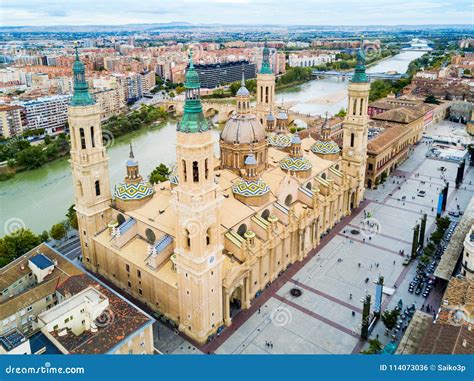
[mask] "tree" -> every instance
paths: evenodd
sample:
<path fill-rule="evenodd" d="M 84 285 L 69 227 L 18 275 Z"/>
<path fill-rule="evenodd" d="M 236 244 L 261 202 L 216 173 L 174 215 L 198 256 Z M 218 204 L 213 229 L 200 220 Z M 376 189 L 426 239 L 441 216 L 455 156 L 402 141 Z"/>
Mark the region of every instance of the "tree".
<path fill-rule="evenodd" d="M 166 181 L 171 173 L 171 170 L 164 164 L 162 163 L 152 171 L 150 175 L 150 182 L 153 184 Z"/>
<path fill-rule="evenodd" d="M 48 240 L 49 238 L 49 234 L 46 230 L 42 232 L 40 236 L 39 236 L 42 242 L 44 242 Z"/>
<path fill-rule="evenodd" d="M 28 168 L 29 169 L 37 168 L 43 165 L 47 161 L 46 155 L 42 148 L 38 146 L 31 146 L 17 153 L 15 158 L 16 162 L 19 166 Z"/>
<path fill-rule="evenodd" d="M 391 311 L 387 310 L 383 312 L 382 316 L 382 320 L 386 328 L 390 330 L 394 328 L 396 325 L 399 314 L 399 313 L 400 312 L 395 309 Z"/>
<path fill-rule="evenodd" d="M 0 239 L 0 267 L 4 266 L 18 257 L 24 254 L 35 247 L 41 243 L 40 238 L 29 230 L 30 229 L 21 228 L 7 235 Z"/>
<path fill-rule="evenodd" d="M 170 97 L 173 98 L 176 96 L 174 92 L 172 90 L 169 94 Z"/>
<path fill-rule="evenodd" d="M 175 90 L 178 95 L 179 95 L 184 92 L 185 89 L 184 86 L 177 86 Z"/>
<path fill-rule="evenodd" d="M 52 226 L 50 232 L 50 236 L 54 239 L 59 241 L 63 239 L 66 235 L 66 229 L 64 223 L 61 222 Z"/>
<path fill-rule="evenodd" d="M 431 104 L 440 104 L 440 103 L 436 98 L 434 95 L 431 94 L 429 95 L 425 98 L 424 103 Z"/>
<path fill-rule="evenodd" d="M 369 348 L 363 351 L 360 352 L 363 354 L 377 354 L 382 350 L 382 346 L 381 342 L 377 339 L 371 339 L 367 342 L 369 343 Z"/>
<path fill-rule="evenodd" d="M 336 117 L 345 117 L 347 115 L 347 111 L 343 108 L 341 108 L 338 113 L 335 114 Z"/>
<path fill-rule="evenodd" d="M 71 227 L 76 230 L 78 229 L 78 224 L 77 215 L 75 209 L 74 210 L 75 205 L 74 204 L 70 206 L 66 214 L 67 220 L 68 220 Z"/>

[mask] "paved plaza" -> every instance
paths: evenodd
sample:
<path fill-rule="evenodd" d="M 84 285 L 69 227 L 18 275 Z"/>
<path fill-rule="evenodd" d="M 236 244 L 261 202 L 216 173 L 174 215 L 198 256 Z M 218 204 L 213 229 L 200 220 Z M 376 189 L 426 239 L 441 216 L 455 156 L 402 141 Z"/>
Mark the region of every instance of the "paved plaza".
<path fill-rule="evenodd" d="M 456 191 L 454 186 L 457 164 L 425 158 L 428 145 L 422 142 L 413 151 L 409 159 L 399 167 L 387 181 L 376 190 L 367 190 L 365 203 L 352 215 L 347 217 L 333 229 L 329 235 L 323 238 L 320 246 L 301 263 L 295 263 L 254 301 L 250 310 L 240 312 L 235 318 L 232 326 L 226 329 L 220 337 L 201 349 L 205 352 L 222 354 L 231 353 L 358 353 L 364 346 L 365 342 L 359 340 L 362 304 L 361 299 L 366 293 L 375 294 L 374 281 L 379 274 L 384 276 L 386 288 L 395 288 L 394 296 L 384 295 L 384 306 L 392 310 L 400 298 L 405 306 L 415 303 L 417 307 L 427 304 L 437 307 L 443 290 L 433 290 L 427 299 L 408 292 L 408 285 L 415 273 L 416 262 L 407 267 L 402 264 L 404 259 L 399 253 L 400 249 L 410 254 L 414 226 L 420 221 L 421 213 L 428 213 L 427 237 L 435 227 L 437 196 L 444 181 L 438 168 L 447 167 L 445 178 L 450 184 L 447 210 L 465 209 L 474 191 L 474 173 L 468 166 L 462 188 Z M 427 135 L 445 130 L 454 135 L 462 135 L 463 126 L 448 122 L 428 128 Z M 376 235 L 359 228 L 365 224 L 364 211 L 370 213 L 370 218 L 381 228 Z M 383 344 L 388 342 L 383 323 L 378 322 L 372 333 L 372 338 L 378 335 Z M 301 289 L 304 293 L 298 297 L 291 296 L 289 292 L 294 287 Z M 419 190 L 426 191 L 425 197 L 416 196 Z M 350 230 L 358 230 L 363 234 L 353 234 Z"/>

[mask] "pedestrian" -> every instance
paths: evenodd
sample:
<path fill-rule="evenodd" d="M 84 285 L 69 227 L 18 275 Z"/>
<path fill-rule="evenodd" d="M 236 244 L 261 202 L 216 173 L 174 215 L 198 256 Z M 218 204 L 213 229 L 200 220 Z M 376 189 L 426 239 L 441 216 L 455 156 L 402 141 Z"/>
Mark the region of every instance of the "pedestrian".
<path fill-rule="evenodd" d="M 261 308 L 259 306 L 258 310 L 258 314 L 262 313 L 261 312 Z"/>
<path fill-rule="evenodd" d="M 396 263 L 395 259 L 393 262 L 393 265 L 397 264 Z"/>
<path fill-rule="evenodd" d="M 361 263 L 358 263 L 358 267 L 360 268 L 361 267 Z"/>

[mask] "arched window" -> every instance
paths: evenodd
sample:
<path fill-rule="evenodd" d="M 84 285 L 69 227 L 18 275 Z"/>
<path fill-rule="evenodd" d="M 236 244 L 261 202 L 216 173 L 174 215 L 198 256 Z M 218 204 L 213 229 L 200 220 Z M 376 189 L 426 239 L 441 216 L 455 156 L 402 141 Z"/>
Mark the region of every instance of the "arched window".
<path fill-rule="evenodd" d="M 79 129 L 81 144 L 81 148 L 84 149 L 86 148 L 86 144 L 85 137 L 84 129 L 82 128 Z"/>
<path fill-rule="evenodd" d="M 117 217 L 117 221 L 119 225 L 119 226 L 125 222 L 125 218 L 122 214 L 118 214 Z"/>
<path fill-rule="evenodd" d="M 187 180 L 187 173 L 186 162 L 183 158 L 182 162 L 183 170 L 183 179 L 185 183 Z"/>
<path fill-rule="evenodd" d="M 355 135 L 354 133 L 351 133 L 350 142 L 350 146 L 353 147 L 354 147 Z"/>
<path fill-rule="evenodd" d="M 365 100 L 361 99 L 360 102 L 360 116 L 364 115 L 363 114 L 363 101 Z"/>
<path fill-rule="evenodd" d="M 101 192 L 100 187 L 100 182 L 101 181 L 97 180 L 95 182 L 95 190 L 96 196 L 100 196 Z"/>
<path fill-rule="evenodd" d="M 211 242 L 211 230 L 209 227 L 206 231 L 206 245 L 209 246 Z"/>
<path fill-rule="evenodd" d="M 340 168 L 339 164 L 338 164 L 334 167 L 338 170 L 340 169 Z"/>
<path fill-rule="evenodd" d="M 241 224 L 238 229 L 237 232 L 239 235 L 243 237 L 245 233 L 247 230 L 247 225 L 245 224 Z"/>
<path fill-rule="evenodd" d="M 92 127 L 91 125 L 90 133 L 91 137 L 92 147 L 95 147 L 94 129 L 93 125 Z"/>
<path fill-rule="evenodd" d="M 312 186 L 311 182 L 309 182 L 306 184 L 306 188 L 310 190 L 312 189 Z"/>
<path fill-rule="evenodd" d="M 147 228 L 145 231 L 145 234 L 148 242 L 150 243 L 154 243 L 156 241 L 156 237 L 154 233 L 151 229 Z"/>
<path fill-rule="evenodd" d="M 322 173 L 321 176 L 323 179 L 326 179 L 326 174 L 324 173 Z"/>
<path fill-rule="evenodd" d="M 205 159 L 205 179 L 208 179 L 209 173 L 208 163 L 208 159 Z"/>
<path fill-rule="evenodd" d="M 356 115 L 357 111 L 357 99 L 354 99 L 353 106 L 353 115 Z"/>
<path fill-rule="evenodd" d="M 186 241 L 186 247 L 189 249 L 191 245 L 191 240 L 190 233 L 188 229 L 185 229 Z"/>
<path fill-rule="evenodd" d="M 290 206 L 292 202 L 293 197 L 292 196 L 290 193 L 289 195 L 287 195 L 284 202 L 286 206 Z"/>
<path fill-rule="evenodd" d="M 198 163 L 197 161 L 193 161 L 192 167 L 193 173 L 193 182 L 199 182 L 199 170 Z"/>
<path fill-rule="evenodd" d="M 263 219 L 268 220 L 268 219 L 270 215 L 270 213 L 269 209 L 265 209 L 262 213 L 261 216 Z"/>

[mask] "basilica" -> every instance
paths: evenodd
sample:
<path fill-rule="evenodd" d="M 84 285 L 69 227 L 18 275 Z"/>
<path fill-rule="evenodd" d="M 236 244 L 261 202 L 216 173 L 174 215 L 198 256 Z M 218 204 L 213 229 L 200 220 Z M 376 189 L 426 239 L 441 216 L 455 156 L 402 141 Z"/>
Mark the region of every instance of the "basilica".
<path fill-rule="evenodd" d="M 365 72 L 365 57 L 362 50 L 358 52 L 355 73 L 349 84 L 348 111 L 343 124 L 342 148 L 331 140 L 330 132 L 325 125 L 316 139 L 289 132 L 287 112 L 275 106 L 275 77 L 270 66 L 268 49 L 264 47 L 263 62 L 257 76 L 256 106 L 252 107 L 244 79 L 236 96 L 237 110 L 226 124 L 220 136 L 220 158 L 215 157 L 215 144 L 210 125 L 202 111 L 199 77 L 193 66 L 192 52 L 185 78 L 185 98 L 184 113 L 176 130 L 176 167 L 168 181 L 151 186 L 139 172 L 139 153 L 130 148 L 130 156 L 125 163 L 123 182 L 110 187 L 107 154 L 100 137 L 102 133 L 99 108 L 89 94 L 84 67 L 77 53 L 73 68 L 74 78 L 74 93 L 69 109 L 69 124 L 71 132 L 71 163 L 83 260 L 87 269 L 105 278 L 174 323 L 184 334 L 199 343 L 204 343 L 232 323 L 233 316 L 243 309 L 248 309 L 255 298 L 293 263 L 302 260 L 321 243 L 319 239 L 363 200 L 368 128 L 367 109 L 370 85 Z M 163 160 L 157 152 L 157 163 Z"/>

